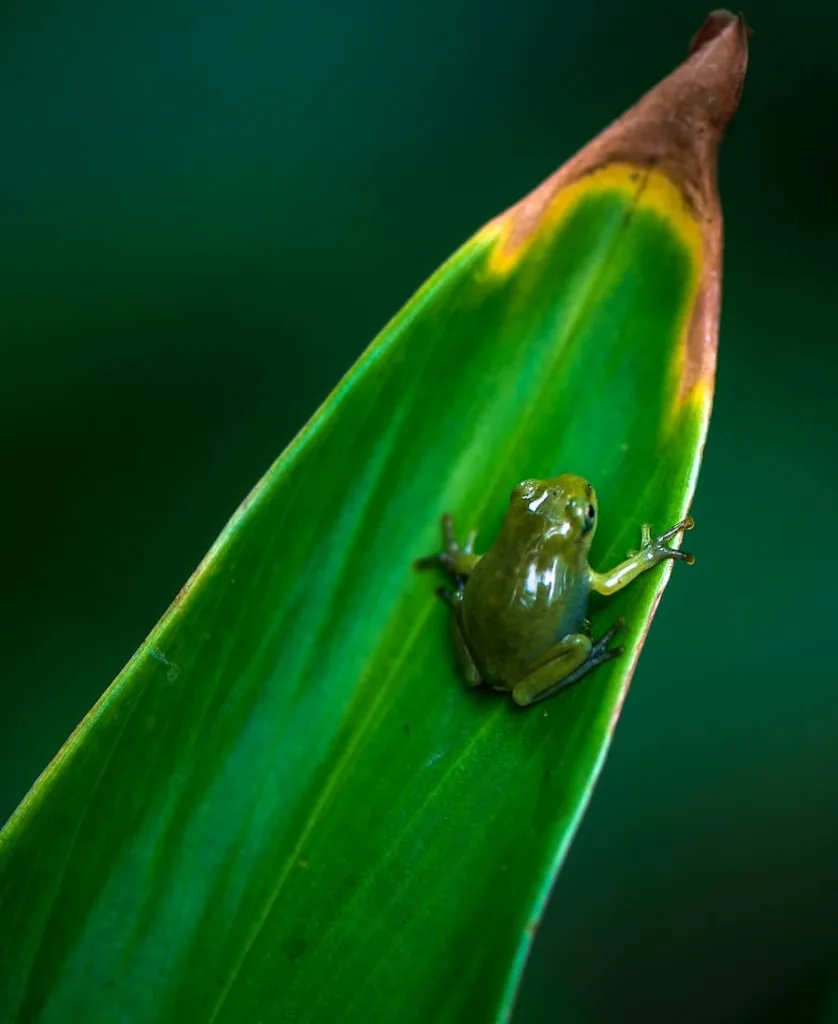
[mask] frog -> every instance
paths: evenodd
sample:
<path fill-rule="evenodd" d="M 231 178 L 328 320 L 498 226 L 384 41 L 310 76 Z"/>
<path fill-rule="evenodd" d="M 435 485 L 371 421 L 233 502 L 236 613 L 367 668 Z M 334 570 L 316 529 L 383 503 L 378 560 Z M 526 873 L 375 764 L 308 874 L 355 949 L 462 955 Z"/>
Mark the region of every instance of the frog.
<path fill-rule="evenodd" d="M 454 643 L 461 673 L 470 688 L 484 685 L 509 694 L 521 708 L 537 704 L 576 684 L 597 667 L 624 653 L 624 647 L 609 645 L 625 624 L 621 617 L 598 639 L 594 641 L 587 609 L 591 592 L 609 597 L 667 559 L 693 564 L 694 556 L 668 544 L 696 525 L 689 515 L 655 538 L 650 523 L 642 524 L 640 547 L 609 571 L 597 572 L 589 565 L 589 555 L 599 518 L 598 498 L 592 484 L 582 476 L 566 473 L 547 479 L 526 479 L 513 488 L 498 536 L 483 555 L 475 553 L 476 529 L 459 545 L 451 514 L 442 515 L 443 550 L 415 562 L 416 569 L 443 569 L 450 578 L 451 587 L 439 587 L 437 593 L 450 605 L 453 615 Z"/>

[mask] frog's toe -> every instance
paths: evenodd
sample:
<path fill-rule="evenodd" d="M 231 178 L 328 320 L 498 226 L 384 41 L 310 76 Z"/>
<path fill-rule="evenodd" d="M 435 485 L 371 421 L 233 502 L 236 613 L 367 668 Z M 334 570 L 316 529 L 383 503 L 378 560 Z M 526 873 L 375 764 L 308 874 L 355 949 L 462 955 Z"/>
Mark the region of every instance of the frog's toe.
<path fill-rule="evenodd" d="M 667 542 L 686 531 L 694 528 L 695 523 L 692 517 L 687 515 L 684 519 L 655 539 L 654 544 L 654 549 L 659 559 L 667 558 L 682 561 L 688 564 L 694 564 L 695 558 L 691 553 L 667 546 Z"/>
<path fill-rule="evenodd" d="M 595 658 L 598 660 L 607 660 L 611 658 L 616 657 L 624 653 L 624 647 L 621 646 L 609 649 L 608 645 L 613 639 L 624 627 L 625 621 L 622 617 L 618 617 L 606 633 L 597 641 L 593 645 L 591 651 L 591 658 Z"/>
<path fill-rule="evenodd" d="M 657 543 L 663 543 L 671 539 L 681 533 L 693 529 L 695 525 L 695 520 L 688 514 L 685 518 L 657 538 Z"/>
<path fill-rule="evenodd" d="M 456 553 L 459 549 L 452 515 L 445 513 L 441 518 L 441 523 L 445 550 L 451 553 Z"/>
<path fill-rule="evenodd" d="M 446 568 L 445 563 L 446 553 L 437 553 L 432 555 L 422 557 L 415 560 L 413 564 L 415 570 L 422 571 L 441 567 Z"/>

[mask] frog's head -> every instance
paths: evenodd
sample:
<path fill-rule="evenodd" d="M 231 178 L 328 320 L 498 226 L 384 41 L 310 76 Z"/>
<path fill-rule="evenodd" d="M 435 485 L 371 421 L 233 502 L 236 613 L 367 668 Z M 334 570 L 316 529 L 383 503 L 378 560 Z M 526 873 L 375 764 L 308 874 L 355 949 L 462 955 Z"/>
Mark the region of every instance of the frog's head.
<path fill-rule="evenodd" d="M 597 498 L 593 486 L 582 477 L 570 474 L 563 474 L 548 480 L 525 480 L 514 489 L 513 499 L 523 502 L 528 512 L 539 517 L 552 536 L 565 538 L 569 543 L 582 543 L 586 548 L 590 546 L 595 531 L 598 514 Z"/>

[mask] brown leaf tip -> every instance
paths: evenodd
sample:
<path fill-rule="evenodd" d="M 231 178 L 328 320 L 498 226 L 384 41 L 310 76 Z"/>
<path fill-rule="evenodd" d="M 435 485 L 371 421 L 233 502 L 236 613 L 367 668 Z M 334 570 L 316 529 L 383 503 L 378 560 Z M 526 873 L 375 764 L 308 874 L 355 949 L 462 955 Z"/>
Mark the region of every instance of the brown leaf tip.
<path fill-rule="evenodd" d="M 705 21 L 691 39 L 687 56 L 692 56 L 696 51 L 715 38 L 734 22 L 739 22 L 747 38 L 752 38 L 753 30 L 747 25 L 741 12 L 737 16 L 725 9 L 720 9 L 710 13 Z"/>
<path fill-rule="evenodd" d="M 678 186 L 696 217 L 704 224 L 710 249 L 704 254 L 709 266 L 718 266 L 720 258 L 721 224 L 716 185 L 716 162 L 719 142 L 739 103 L 747 67 L 749 31 L 742 16 L 719 10 L 710 14 L 693 38 L 687 59 L 527 197 L 492 223 L 503 223 L 509 229 L 502 246 L 507 255 L 518 251 L 535 231 L 559 190 L 609 164 L 626 163 L 638 169 L 655 167 Z M 715 301 L 709 303 L 708 316 L 714 315 Z"/>
<path fill-rule="evenodd" d="M 739 104 L 747 65 L 748 40 L 751 34 L 742 14 L 735 15 L 725 10 L 717 10 L 710 14 L 691 40 L 688 59 L 683 68 L 690 68 L 690 75 L 697 93 L 702 93 L 706 119 L 722 132 Z"/>

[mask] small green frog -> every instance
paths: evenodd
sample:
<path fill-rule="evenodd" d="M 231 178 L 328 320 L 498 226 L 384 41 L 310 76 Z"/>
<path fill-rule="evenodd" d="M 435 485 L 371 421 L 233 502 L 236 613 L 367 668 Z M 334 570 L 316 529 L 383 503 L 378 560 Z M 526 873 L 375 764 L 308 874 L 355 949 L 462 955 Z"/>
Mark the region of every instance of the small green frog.
<path fill-rule="evenodd" d="M 608 649 L 608 644 L 624 623 L 619 618 L 599 641 L 592 640 L 586 614 L 591 589 L 602 595 L 611 595 L 666 558 L 692 563 L 694 557 L 665 543 L 695 525 L 689 516 L 654 540 L 648 523 L 642 526 L 640 550 L 608 572 L 598 573 L 589 566 L 588 556 L 598 519 L 597 497 L 591 484 L 579 476 L 564 474 L 546 481 L 526 480 L 515 487 L 498 538 L 485 555 L 474 554 L 475 531 L 471 532 L 462 548 L 457 544 L 451 516 L 443 516 L 444 551 L 416 562 L 417 568 L 443 567 L 453 579 L 455 591 L 439 588 L 438 592 L 453 607 L 455 643 L 461 669 L 469 686 L 487 683 L 498 691 L 511 691 L 514 702 L 523 706 L 535 704 L 578 682 L 592 669 L 623 652 L 623 647 Z"/>

